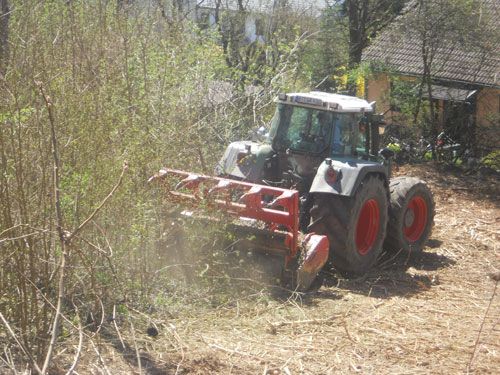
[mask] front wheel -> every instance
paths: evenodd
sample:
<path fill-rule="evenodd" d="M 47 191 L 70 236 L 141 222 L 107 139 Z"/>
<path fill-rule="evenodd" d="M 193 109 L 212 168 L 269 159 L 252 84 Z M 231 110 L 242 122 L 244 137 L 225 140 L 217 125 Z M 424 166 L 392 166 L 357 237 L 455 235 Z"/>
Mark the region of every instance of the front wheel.
<path fill-rule="evenodd" d="M 423 248 L 431 233 L 434 216 L 434 203 L 431 191 L 424 182 L 416 178 L 410 177 L 401 177 L 391 180 L 389 186 L 390 192 L 389 221 L 387 234 L 384 246 L 387 250 L 391 251 L 420 252 Z"/>
<path fill-rule="evenodd" d="M 315 194 L 313 207 L 311 209 L 311 223 L 307 229 L 311 232 L 327 235 L 330 243 L 330 263 L 339 271 L 350 274 L 363 275 L 375 264 L 381 252 L 386 230 L 388 215 L 388 207 L 387 192 L 384 182 L 380 177 L 373 175 L 365 178 L 353 197 L 340 196 L 329 194 Z"/>

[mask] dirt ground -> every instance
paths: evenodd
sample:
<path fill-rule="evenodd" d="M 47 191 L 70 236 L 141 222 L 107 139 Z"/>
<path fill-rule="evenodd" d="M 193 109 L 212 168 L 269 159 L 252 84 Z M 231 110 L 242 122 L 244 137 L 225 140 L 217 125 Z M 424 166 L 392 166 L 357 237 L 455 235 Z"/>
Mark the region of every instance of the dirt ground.
<path fill-rule="evenodd" d="M 160 310 L 142 318 L 144 328 L 149 325 L 159 329 L 156 337 L 149 337 L 137 322 L 135 331 L 122 329 L 122 337 L 128 337 L 121 342 L 114 329 L 98 345 L 99 350 L 89 350 L 86 356 L 101 354 L 78 369 L 78 373 L 215 374 L 449 374 L 472 373 L 479 374 L 500 373 L 500 301 L 498 283 L 500 268 L 499 236 L 500 232 L 500 207 L 498 178 L 490 176 L 469 175 L 437 165 L 405 166 L 395 173 L 417 176 L 427 181 L 435 196 L 436 210 L 434 231 L 424 252 L 414 256 L 401 255 L 383 257 L 370 274 L 360 279 L 346 280 L 334 275 L 329 276 L 319 291 L 306 295 L 271 292 L 256 281 L 248 281 L 253 287 L 236 296 L 221 298 L 200 296 L 200 300 L 213 301 L 206 304 L 193 304 L 189 311 L 174 313 L 175 306 L 166 307 L 170 314 Z"/>

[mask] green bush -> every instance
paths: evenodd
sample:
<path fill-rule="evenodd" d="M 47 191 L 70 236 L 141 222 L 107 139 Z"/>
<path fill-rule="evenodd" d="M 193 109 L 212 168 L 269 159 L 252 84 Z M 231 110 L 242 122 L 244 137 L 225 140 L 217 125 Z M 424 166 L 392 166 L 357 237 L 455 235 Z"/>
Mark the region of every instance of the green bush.
<path fill-rule="evenodd" d="M 481 160 L 481 164 L 485 166 L 495 170 L 498 171 L 500 170 L 500 150 L 495 150 L 487 155 Z"/>
<path fill-rule="evenodd" d="M 183 268 L 172 266 L 185 263 L 180 235 L 165 218 L 167 208 L 146 181 L 163 166 L 209 173 L 229 141 L 246 137 L 251 129 L 266 123 L 274 107 L 272 99 L 277 91 L 302 86 L 297 80 L 297 53 L 300 35 L 288 33 L 289 39 L 281 38 L 274 48 L 276 56 L 272 69 L 260 59 L 271 55 L 265 46 L 256 46 L 256 55 L 245 64 L 230 65 L 217 31 L 201 31 L 187 21 L 168 22 L 158 9 L 147 14 L 133 8 L 118 10 L 116 1 L 13 1 L 9 21 L 9 55 L 0 78 L 0 240 L 3 256 L 0 262 L 0 308 L 27 350 L 40 357 L 46 351 L 58 287 L 56 281 L 61 273 L 60 261 L 62 250 L 55 217 L 52 143 L 59 145 L 59 180 L 61 227 L 69 234 L 83 222 L 88 223 L 72 241 L 64 276 L 65 300 L 74 302 L 80 311 L 64 311 L 71 320 L 71 313 L 85 315 L 101 303 L 105 310 L 129 296 L 136 296 L 138 301 L 147 301 L 169 283 L 179 284 L 176 278 Z M 211 238 L 198 236 L 199 231 L 192 231 L 188 249 L 210 256 L 217 245 Z M 120 186 L 95 216 L 91 216 L 117 182 L 126 159 L 128 167 Z M 50 97 L 53 116 L 51 120 L 39 87 Z M 241 84 L 258 79 L 259 86 L 250 92 Z M 197 257 L 187 270 L 205 267 Z"/>
<path fill-rule="evenodd" d="M 397 154 L 397 153 L 401 152 L 401 146 L 397 143 L 389 143 L 387 146 L 387 148 Z"/>

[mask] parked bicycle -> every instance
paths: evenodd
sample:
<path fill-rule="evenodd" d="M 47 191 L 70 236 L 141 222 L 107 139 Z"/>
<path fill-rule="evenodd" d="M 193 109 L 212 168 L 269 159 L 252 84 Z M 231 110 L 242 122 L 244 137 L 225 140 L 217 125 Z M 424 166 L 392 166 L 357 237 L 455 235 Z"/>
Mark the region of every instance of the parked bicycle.
<path fill-rule="evenodd" d="M 394 160 L 399 165 L 414 162 L 427 161 L 432 159 L 434 153 L 437 161 L 448 164 L 456 164 L 465 160 L 465 158 L 470 157 L 470 153 L 467 147 L 456 141 L 445 131 L 440 132 L 435 140 L 429 140 L 422 136 L 416 141 L 412 140 L 410 133 L 405 137 L 400 130 L 401 126 L 394 127 L 399 133 L 393 129 L 384 136 L 384 144 L 395 153 Z M 400 132 L 403 136 L 399 137 Z"/>
<path fill-rule="evenodd" d="M 455 164 L 464 157 L 468 149 L 464 147 L 459 143 L 454 140 L 444 131 L 437 136 L 435 145 L 436 157 L 438 161 L 443 162 L 449 164 Z"/>
<path fill-rule="evenodd" d="M 399 139 L 393 136 L 386 137 L 388 142 L 386 146 L 395 153 L 394 160 L 396 163 L 401 165 L 412 162 L 418 159 L 417 150 L 415 146 L 414 142 L 411 141 L 407 142 Z"/>

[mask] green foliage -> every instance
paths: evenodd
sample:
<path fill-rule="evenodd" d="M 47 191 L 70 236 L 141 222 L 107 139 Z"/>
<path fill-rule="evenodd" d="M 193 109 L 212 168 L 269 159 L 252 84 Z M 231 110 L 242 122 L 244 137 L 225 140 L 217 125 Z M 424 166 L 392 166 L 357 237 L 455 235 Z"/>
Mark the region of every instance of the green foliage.
<path fill-rule="evenodd" d="M 426 151 L 428 152 L 425 152 L 424 156 L 424 160 L 429 161 L 430 161 L 434 158 L 432 158 L 432 152 L 430 151 Z"/>
<path fill-rule="evenodd" d="M 418 104 L 419 106 L 418 95 L 418 82 L 413 81 L 409 80 L 396 76 L 391 76 L 391 84 L 390 103 L 393 108 L 404 116 L 409 120 L 414 113 Z"/>
<path fill-rule="evenodd" d="M 397 154 L 397 153 L 401 152 L 401 146 L 397 143 L 389 143 L 386 147 L 390 150 Z"/>
<path fill-rule="evenodd" d="M 481 164 L 497 171 L 500 171 L 500 150 L 495 150 L 487 155 L 483 158 L 481 160 Z"/>
<path fill-rule="evenodd" d="M 34 108 L 28 108 L 20 108 L 19 110 L 12 113 L 0 113 L 0 123 L 3 123 L 4 125 L 13 124 L 19 124 L 17 125 L 25 124 L 30 118 L 34 112 Z"/>

